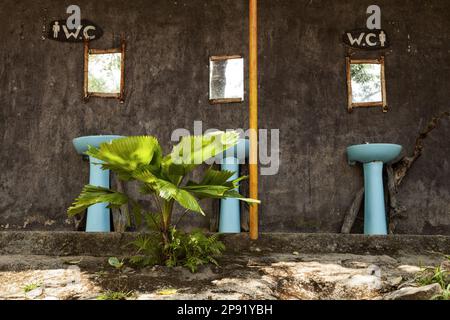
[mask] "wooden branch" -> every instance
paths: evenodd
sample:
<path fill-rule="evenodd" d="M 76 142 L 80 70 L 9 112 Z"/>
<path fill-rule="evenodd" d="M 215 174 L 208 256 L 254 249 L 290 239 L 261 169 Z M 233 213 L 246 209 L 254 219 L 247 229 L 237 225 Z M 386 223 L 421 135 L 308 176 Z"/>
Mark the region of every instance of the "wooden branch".
<path fill-rule="evenodd" d="M 438 126 L 440 121 L 445 118 L 450 116 L 450 112 L 444 112 L 438 116 L 433 118 L 428 124 L 425 130 L 422 131 L 417 138 L 415 143 L 415 147 L 412 156 L 405 157 L 393 165 L 393 169 L 395 174 L 395 183 L 397 187 L 401 184 L 404 178 L 411 167 L 417 159 L 421 156 L 423 148 L 423 142 L 434 129 Z"/>
<path fill-rule="evenodd" d="M 364 187 L 357 192 L 352 204 L 349 210 L 344 219 L 344 222 L 341 231 L 341 233 L 348 234 L 350 233 L 361 207 L 363 201 L 364 195 Z"/>
<path fill-rule="evenodd" d="M 419 135 L 416 139 L 413 154 L 403 158 L 399 161 L 391 165 L 386 166 L 388 177 L 389 205 L 390 208 L 389 213 L 389 233 L 393 234 L 397 225 L 399 220 L 405 218 L 404 213 L 407 209 L 399 204 L 397 197 L 397 191 L 403 180 L 412 166 L 421 155 L 424 147 L 423 142 L 435 128 L 437 128 L 441 120 L 450 116 L 450 112 L 444 112 L 437 117 L 433 117 L 424 130 Z"/>
<path fill-rule="evenodd" d="M 86 213 L 81 214 L 83 215 L 77 215 L 73 217 L 74 225 L 74 230 L 77 231 L 84 231 L 86 222 Z"/>
<path fill-rule="evenodd" d="M 118 209 L 112 209 L 113 217 L 114 231 L 117 232 L 125 232 L 130 220 L 129 210 L 129 206 L 128 203 L 123 205 Z M 118 192 L 124 192 L 124 186 L 122 181 L 115 175 L 114 176 L 115 181 L 116 185 L 116 188 Z"/>
<path fill-rule="evenodd" d="M 211 213 L 209 216 L 209 228 L 210 232 L 218 232 L 219 228 L 220 208 L 220 202 L 222 202 L 218 199 L 212 199 Z M 214 165 L 212 166 L 214 170 L 221 170 L 220 165 L 216 164 L 212 164 Z"/>
<path fill-rule="evenodd" d="M 389 224 L 388 228 L 389 234 L 394 234 L 394 232 L 398 223 L 399 219 L 404 218 L 402 214 L 406 211 L 406 207 L 400 206 L 397 196 L 398 190 L 398 186 L 395 181 L 395 173 L 393 169 L 392 165 L 387 165 L 386 168 L 388 179 L 387 185 L 389 197 Z"/>
<path fill-rule="evenodd" d="M 212 202 L 211 213 L 209 217 L 209 231 L 212 232 L 218 232 L 219 227 L 220 205 L 220 200 L 218 199 L 212 199 Z"/>
<path fill-rule="evenodd" d="M 83 86 L 83 97 L 86 102 L 89 97 L 88 86 L 88 68 L 89 62 L 88 64 L 89 56 L 89 42 L 85 40 L 84 43 L 84 68 L 83 75 L 84 79 Z"/>

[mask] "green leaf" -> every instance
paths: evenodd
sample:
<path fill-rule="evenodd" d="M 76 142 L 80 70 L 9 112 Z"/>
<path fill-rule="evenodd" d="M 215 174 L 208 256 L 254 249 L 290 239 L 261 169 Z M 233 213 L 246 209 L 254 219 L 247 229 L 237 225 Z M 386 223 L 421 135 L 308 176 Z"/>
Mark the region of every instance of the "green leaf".
<path fill-rule="evenodd" d="M 139 192 L 144 195 L 154 194 L 158 194 L 154 188 L 149 184 L 145 184 L 144 182 L 139 188 Z"/>
<path fill-rule="evenodd" d="M 122 268 L 124 264 L 123 261 L 118 261 L 120 260 L 116 257 L 111 257 L 108 259 L 108 263 L 115 268 L 118 269 Z"/>
<path fill-rule="evenodd" d="M 90 206 L 99 203 L 109 203 L 109 207 L 119 207 L 128 202 L 128 198 L 125 194 L 101 187 L 89 185 L 86 185 L 83 189 L 80 195 L 75 200 L 71 207 L 67 211 L 69 218 L 82 212 Z"/>
<path fill-rule="evenodd" d="M 160 231 L 161 225 L 161 215 L 157 213 L 150 213 L 150 212 L 145 214 L 145 219 L 147 227 L 151 230 L 158 231 Z"/>
<path fill-rule="evenodd" d="M 202 180 L 199 184 L 200 185 L 222 185 L 226 183 L 235 173 L 235 172 L 223 170 L 224 171 L 215 170 L 211 168 L 209 168 L 205 173 L 205 174 Z"/>
<path fill-rule="evenodd" d="M 99 149 L 90 146 L 86 154 L 104 162 L 102 165 L 103 169 L 109 169 L 117 173 L 119 177 L 124 180 L 131 180 L 131 173 L 139 167 L 145 165 L 155 171 L 159 171 L 162 158 L 162 150 L 156 138 L 151 136 L 133 136 L 114 140 L 108 143 L 102 143 Z"/>
<path fill-rule="evenodd" d="M 226 186 L 214 185 L 192 185 L 188 186 L 185 186 L 181 188 L 190 192 L 197 197 L 201 199 L 204 198 L 223 198 L 225 192 L 229 190 L 230 188 Z"/>
<path fill-rule="evenodd" d="M 191 193 L 178 187 L 171 183 L 163 180 L 159 180 L 156 184 L 156 190 L 158 191 L 158 195 L 163 199 L 168 200 L 175 199 L 180 205 L 186 209 L 206 215 L 195 198 Z"/>
<path fill-rule="evenodd" d="M 205 198 L 226 198 L 225 193 L 228 191 L 236 189 L 239 187 L 239 182 L 247 178 L 247 176 L 240 177 L 233 180 L 229 180 L 234 174 L 234 172 L 228 171 L 220 171 L 210 168 L 206 171 L 205 175 L 200 183 L 189 181 L 186 186 L 183 187 L 183 189 L 187 190 L 200 199 Z"/>
<path fill-rule="evenodd" d="M 238 188 L 240 182 L 249 178 L 249 176 L 243 176 L 239 177 L 233 180 L 229 181 L 229 184 L 230 182 L 233 186 L 233 189 Z"/>
<path fill-rule="evenodd" d="M 250 204 L 259 204 L 262 202 L 259 200 L 250 198 L 246 198 L 240 194 L 240 193 L 235 190 L 230 190 L 226 192 L 225 191 L 224 197 L 227 198 L 236 198 L 242 201 L 246 202 Z"/>
<path fill-rule="evenodd" d="M 157 177 L 145 167 L 143 167 L 133 172 L 133 177 L 138 180 L 144 182 L 145 184 L 141 189 L 141 191 L 154 191 L 158 196 L 166 200 L 170 200 L 174 199 L 183 207 L 189 210 L 200 213 L 204 216 L 204 213 L 197 201 L 191 193 L 178 187 L 174 184 L 172 182 L 161 179 Z"/>
<path fill-rule="evenodd" d="M 224 132 L 220 131 L 216 131 L 216 132 L 200 136 L 186 136 L 181 139 L 180 143 L 175 146 L 174 147 L 171 153 L 162 160 L 162 166 L 165 173 L 174 182 L 177 177 L 183 176 L 190 172 L 197 166 L 203 163 L 207 160 L 220 154 L 224 151 L 232 147 L 238 143 L 239 134 L 235 131 Z"/>
<path fill-rule="evenodd" d="M 160 180 L 160 178 L 156 176 L 154 172 L 147 166 L 143 166 L 132 172 L 132 174 L 133 178 L 151 186 L 159 180 Z"/>
<path fill-rule="evenodd" d="M 135 218 L 136 225 L 138 228 L 141 224 L 143 219 L 143 212 L 142 208 L 138 202 L 132 199 L 129 199 L 131 203 L 132 211 L 133 214 Z"/>

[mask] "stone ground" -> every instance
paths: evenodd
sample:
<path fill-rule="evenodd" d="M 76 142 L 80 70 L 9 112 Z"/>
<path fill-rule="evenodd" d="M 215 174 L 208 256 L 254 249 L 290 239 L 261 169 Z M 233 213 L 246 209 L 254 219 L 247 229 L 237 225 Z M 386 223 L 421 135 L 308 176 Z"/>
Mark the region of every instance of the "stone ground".
<path fill-rule="evenodd" d="M 268 253 L 257 249 L 250 253 L 226 255 L 220 260 L 220 267 L 203 267 L 196 275 L 183 268 L 150 267 L 138 270 L 129 267 L 125 268 L 121 276 L 107 264 L 107 257 L 79 256 L 17 255 L 0 255 L 0 299 L 95 299 L 102 293 L 108 290 L 132 291 L 131 299 L 383 299 L 391 292 L 399 288 L 412 285 L 415 274 L 423 267 L 439 265 L 443 260 L 440 254 L 372 255 L 337 253 L 312 254 L 295 252 L 287 253 Z M 24 288 L 31 285 L 39 286 L 27 292 Z"/>
<path fill-rule="evenodd" d="M 220 235 L 228 250 L 220 260 L 220 267 L 206 266 L 194 274 L 183 268 L 150 267 L 142 269 L 134 269 L 127 266 L 121 275 L 108 264 L 108 256 L 131 256 L 136 250 L 128 245 L 137 237 L 138 233 L 94 233 L 72 232 L 9 231 L 0 233 L 0 299 L 94 299 L 108 291 L 133 292 L 129 299 L 379 299 L 392 298 L 427 299 L 439 292 L 440 287 L 413 289 L 415 275 L 424 266 L 439 266 L 444 259 L 442 254 L 450 254 L 450 236 L 422 236 L 404 235 L 376 236 L 333 234 L 262 233 L 257 241 L 250 241 L 247 234 Z"/>

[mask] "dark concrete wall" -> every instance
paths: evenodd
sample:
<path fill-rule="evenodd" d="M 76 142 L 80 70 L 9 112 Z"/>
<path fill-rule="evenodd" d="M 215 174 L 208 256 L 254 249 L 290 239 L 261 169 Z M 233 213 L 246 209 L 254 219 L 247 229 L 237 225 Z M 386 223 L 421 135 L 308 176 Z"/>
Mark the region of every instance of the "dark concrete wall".
<path fill-rule="evenodd" d="M 172 130 L 180 127 L 192 129 L 194 120 L 203 120 L 205 128 L 246 128 L 248 120 L 247 103 L 212 106 L 208 104 L 208 59 L 209 55 L 242 54 L 247 58 L 247 3 L 241 0 L 140 1 L 78 0 L 83 16 L 103 27 L 105 35 L 92 46 L 102 48 L 117 45 L 119 32 L 125 32 L 127 40 L 126 79 L 126 99 L 124 105 L 112 100 L 92 99 L 86 104 L 82 100 L 83 45 L 60 43 L 41 39 L 43 22 L 65 17 L 65 9 L 72 1 L 21 1 L 3 0 L 0 4 L 0 138 L 0 229 L 71 229 L 74 225 L 66 218 L 65 211 L 87 180 L 88 167 L 74 151 L 71 141 L 74 137 L 91 134 L 152 134 L 159 138 L 167 151 Z M 380 109 L 359 109 L 349 115 L 346 110 L 345 49 L 340 40 L 343 30 L 365 26 L 365 10 L 373 1 L 260 0 L 260 127 L 280 129 L 281 166 L 278 176 L 261 176 L 260 185 L 262 205 L 260 212 L 261 229 L 266 231 L 339 232 L 346 209 L 363 182 L 360 167 L 348 167 L 345 155 L 345 146 L 366 141 L 400 143 L 411 153 L 417 134 L 433 116 L 449 109 L 450 73 L 450 29 L 449 25 L 450 3 L 446 0 L 422 1 L 390 0 L 376 1 L 382 7 L 383 27 L 390 35 L 392 46 L 385 52 L 389 113 L 383 114 Z M 408 208 L 408 218 L 400 222 L 398 229 L 401 233 L 450 234 L 450 167 L 449 121 L 445 121 L 427 140 L 423 156 L 416 163 L 400 189 L 400 200 Z M 196 219 L 195 225 L 207 225 L 207 221 Z M 360 231 L 360 219 L 355 231 Z"/>

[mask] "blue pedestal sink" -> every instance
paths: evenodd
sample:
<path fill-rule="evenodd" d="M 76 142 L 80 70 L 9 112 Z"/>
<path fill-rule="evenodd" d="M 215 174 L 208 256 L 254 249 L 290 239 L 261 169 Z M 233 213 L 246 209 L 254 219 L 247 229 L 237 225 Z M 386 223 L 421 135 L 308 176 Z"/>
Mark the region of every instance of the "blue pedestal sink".
<path fill-rule="evenodd" d="M 86 232 L 111 232 L 110 211 L 107 207 L 108 203 L 100 203 L 89 207 L 87 213 Z M 109 142 L 115 139 L 122 138 L 122 136 L 112 135 L 100 135 L 98 136 L 86 136 L 73 139 L 73 144 L 77 152 L 83 155 L 88 150 L 88 146 L 99 147 L 101 143 Z M 100 165 L 101 161 L 95 158 L 89 157 L 90 167 L 90 171 L 89 184 L 106 188 L 110 188 L 110 175 L 109 170 L 102 170 Z"/>
<path fill-rule="evenodd" d="M 220 206 L 219 233 L 241 233 L 240 212 L 240 201 L 237 199 L 222 199 Z M 249 139 L 239 139 L 239 142 L 234 146 L 224 151 L 218 160 L 221 165 L 222 170 L 232 171 L 236 173 L 229 179 L 232 180 L 239 178 L 239 164 L 244 162 L 249 156 Z"/>
<path fill-rule="evenodd" d="M 365 202 L 364 233 L 370 235 L 387 235 L 387 228 L 385 208 L 384 195 L 383 178 L 382 174 L 383 164 L 390 162 L 399 156 L 402 150 L 402 146 L 395 144 L 364 144 L 360 145 L 354 145 L 347 148 L 347 152 L 349 164 L 353 165 L 357 162 L 363 163 L 364 172 Z"/>

